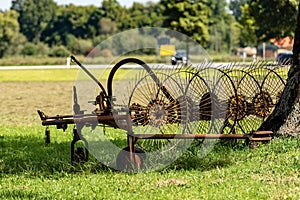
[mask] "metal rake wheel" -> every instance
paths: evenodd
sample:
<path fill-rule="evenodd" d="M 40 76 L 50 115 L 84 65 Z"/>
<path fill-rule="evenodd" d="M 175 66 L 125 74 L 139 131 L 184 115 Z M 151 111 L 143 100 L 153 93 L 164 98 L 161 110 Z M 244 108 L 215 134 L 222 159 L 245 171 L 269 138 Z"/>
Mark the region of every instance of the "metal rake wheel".
<path fill-rule="evenodd" d="M 250 74 L 256 79 L 259 84 L 260 88 L 260 92 L 256 93 L 252 100 L 253 108 L 253 114 L 258 117 L 264 120 L 272 113 L 275 106 L 278 102 L 281 96 L 285 83 L 284 79 L 280 76 L 280 72 L 281 73 L 285 74 L 282 72 L 283 68 L 274 67 L 271 63 L 261 62 L 256 64 L 258 65 L 249 70 L 249 74 Z"/>
<path fill-rule="evenodd" d="M 185 100 L 183 92 L 182 87 L 175 79 L 172 75 L 167 74 L 163 72 L 156 72 L 156 75 L 162 79 L 161 83 L 157 84 L 158 83 L 153 82 L 152 77 L 149 75 L 144 76 L 133 88 L 131 95 L 130 95 L 128 104 L 134 126 L 142 127 L 146 130 L 142 130 L 135 129 L 134 133 L 138 134 L 146 132 L 153 134 L 157 134 L 178 133 L 177 129 L 180 124 L 184 124 L 186 119 L 186 111 L 187 107 L 185 104 Z"/>
<path fill-rule="evenodd" d="M 195 72 L 191 70 L 186 70 L 185 72 L 187 81 L 188 83 L 185 90 L 185 94 L 187 102 L 188 108 L 188 125 L 187 123 L 188 132 L 192 134 L 201 133 L 210 133 L 211 131 L 214 117 L 213 116 L 213 108 L 215 104 L 216 100 L 216 96 L 211 92 L 209 86 L 201 75 L 200 70 Z"/>
<path fill-rule="evenodd" d="M 215 105 L 215 116 L 213 128 L 215 133 L 221 133 L 226 134 L 235 133 L 235 127 L 237 119 L 236 120 L 237 106 L 230 107 L 230 102 L 232 101 L 237 102 L 237 97 L 238 99 L 236 88 L 231 78 L 228 74 L 231 69 L 225 68 L 217 68 L 215 69 L 210 69 L 214 71 L 214 77 L 213 81 L 211 81 L 210 85 L 212 93 L 216 96 Z"/>
<path fill-rule="evenodd" d="M 281 97 L 283 90 L 285 86 L 285 80 L 280 75 L 281 72 L 282 74 L 283 68 L 281 67 L 279 68 L 267 68 L 264 70 L 265 72 L 260 86 L 263 94 L 261 100 L 260 98 L 260 102 L 263 102 L 260 107 L 261 114 L 263 110 L 263 115 L 260 116 L 265 119 L 266 119 L 273 111 L 276 105 Z M 255 70 L 257 75 L 258 74 L 262 74 L 262 70 L 263 69 L 259 68 Z"/>
<path fill-rule="evenodd" d="M 258 82 L 254 76 L 247 71 L 247 69 L 234 69 L 227 73 L 231 78 L 235 86 L 237 93 L 237 98 L 234 103 L 232 100 L 229 104 L 229 108 L 231 107 L 235 107 L 235 119 L 237 124 L 235 128 L 237 132 L 248 133 L 258 128 L 262 122 L 262 119 L 254 114 L 255 110 L 255 105 L 253 105 L 253 100 L 258 94 L 262 94 L 260 86 Z"/>
<path fill-rule="evenodd" d="M 186 133 L 186 124 L 188 119 L 187 114 L 187 101 L 184 92 L 186 82 L 184 78 L 180 73 L 178 68 L 169 69 L 164 66 L 153 66 L 150 71 L 142 69 L 136 72 L 133 79 L 127 81 L 123 80 L 119 80 L 114 83 L 114 99 L 116 99 L 117 104 L 121 104 L 120 107 L 126 108 L 125 110 L 129 113 L 132 125 L 132 134 L 149 134 L 153 135 L 160 134 L 182 134 Z M 139 140 L 138 144 L 147 151 L 151 151 L 169 146 L 171 147 L 177 143 L 177 140 L 172 141 L 164 139 L 152 139 L 150 140 Z"/>

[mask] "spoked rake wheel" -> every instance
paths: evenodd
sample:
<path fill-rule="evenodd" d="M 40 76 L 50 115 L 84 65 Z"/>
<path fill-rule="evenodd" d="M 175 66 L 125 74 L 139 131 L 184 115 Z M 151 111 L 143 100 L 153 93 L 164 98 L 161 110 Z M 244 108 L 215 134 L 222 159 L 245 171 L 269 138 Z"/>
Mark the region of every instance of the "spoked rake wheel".
<path fill-rule="evenodd" d="M 256 109 L 254 114 L 264 119 L 266 119 L 273 111 L 276 105 L 281 97 L 283 89 L 284 89 L 285 83 L 284 79 L 279 75 L 280 71 L 284 69 L 280 68 L 265 68 L 259 67 L 254 69 L 249 73 L 254 74 L 254 75 L 258 81 L 259 80 L 261 90 L 261 94 L 257 94 L 255 98 L 253 100 L 253 105 L 254 103 Z"/>
<path fill-rule="evenodd" d="M 136 74 L 134 80 L 129 81 L 125 87 L 123 86 L 122 97 L 119 91 L 114 92 L 116 99 L 122 99 L 122 103 L 123 107 L 127 107 L 129 113 L 131 117 L 133 134 L 149 134 L 153 135 L 160 134 L 184 134 L 186 131 L 187 111 L 187 101 L 185 95 L 184 95 L 185 81 L 179 72 L 175 69 L 154 68 L 151 72 L 143 70 Z M 177 140 L 172 141 L 164 139 L 154 140 L 156 139 L 146 140 L 139 140 L 138 143 L 141 147 L 147 151 L 151 151 L 169 146 L 171 149 L 174 144 L 175 146 Z M 120 90 L 119 87 L 114 90 Z"/>
<path fill-rule="evenodd" d="M 209 86 L 199 72 L 185 72 L 188 83 L 185 92 L 187 102 L 188 110 L 188 122 L 187 127 L 190 134 L 210 133 L 212 128 L 213 120 L 213 109 L 216 98 L 214 94 L 210 90 Z"/>
<path fill-rule="evenodd" d="M 237 102 L 237 94 L 235 86 L 231 78 L 228 74 L 228 69 L 210 69 L 214 71 L 214 79 L 210 83 L 211 90 L 214 98 L 214 120 L 213 129 L 214 133 L 218 133 L 229 134 L 235 132 L 236 117 L 237 109 L 236 107 L 230 107 L 230 102 L 232 101 Z"/>
<path fill-rule="evenodd" d="M 254 114 L 255 112 L 255 106 L 253 103 L 253 99 L 258 97 L 257 94 L 262 94 L 260 86 L 258 82 L 253 75 L 252 75 L 245 70 L 238 69 L 234 69 L 227 73 L 231 78 L 235 86 L 237 93 L 237 97 L 235 101 L 229 101 L 229 108 L 235 108 L 236 112 L 231 116 L 235 118 L 237 124 L 235 130 L 241 133 L 245 133 L 245 134 L 258 129 L 262 122 L 262 119 Z"/>

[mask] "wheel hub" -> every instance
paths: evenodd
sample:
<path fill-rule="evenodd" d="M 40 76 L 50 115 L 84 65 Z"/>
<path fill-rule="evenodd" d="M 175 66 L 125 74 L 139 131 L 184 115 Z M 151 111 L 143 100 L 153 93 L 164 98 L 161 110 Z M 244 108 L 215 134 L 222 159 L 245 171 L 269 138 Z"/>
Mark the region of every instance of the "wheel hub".
<path fill-rule="evenodd" d="M 165 104 L 162 102 L 157 100 L 153 102 L 150 102 L 148 106 L 148 111 L 149 123 L 151 126 L 158 127 L 162 126 L 168 121 L 166 109 Z"/>

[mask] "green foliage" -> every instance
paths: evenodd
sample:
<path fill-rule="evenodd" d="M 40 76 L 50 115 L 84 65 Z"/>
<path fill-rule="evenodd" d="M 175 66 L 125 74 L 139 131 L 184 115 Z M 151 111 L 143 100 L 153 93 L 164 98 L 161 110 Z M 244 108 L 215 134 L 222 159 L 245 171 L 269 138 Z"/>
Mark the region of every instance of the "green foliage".
<path fill-rule="evenodd" d="M 18 36 L 12 41 L 11 42 L 9 46 L 5 52 L 5 56 L 8 57 L 12 56 L 16 57 L 17 56 L 22 55 L 22 51 L 25 44 L 28 42 L 26 38 L 22 33 L 19 32 L 15 34 Z"/>
<path fill-rule="evenodd" d="M 180 32 L 192 38 L 196 41 L 203 45 L 207 42 L 209 37 L 208 30 L 208 17 L 210 14 L 210 10 L 205 3 L 205 1 L 189 1 L 191 0 L 180 1 L 172 0 L 170 1 L 163 0 L 160 2 L 163 7 L 162 13 L 165 16 L 163 24 L 164 27 L 167 27 Z"/>
<path fill-rule="evenodd" d="M 55 46 L 51 48 L 49 54 L 50 57 L 66 57 L 70 56 L 70 52 L 63 46 Z"/>
<path fill-rule="evenodd" d="M 53 0 L 12 0 L 12 9 L 18 12 L 13 14 L 9 11 L 1 13 L 0 18 L 0 23 L 4 28 L 0 30 L 0 57 L 7 55 L 20 55 L 26 41 L 23 36 L 24 34 L 29 41 L 37 44 L 40 42 L 44 43 L 51 47 L 62 45 L 67 47 L 72 53 L 85 55 L 94 47 L 113 34 L 133 28 L 138 28 L 147 26 L 156 27 L 166 27 L 180 32 L 188 36 L 197 41 L 207 49 L 214 53 L 218 53 L 231 52 L 241 46 L 256 45 L 261 41 L 271 38 L 289 35 L 293 36 L 293 32 L 295 27 L 295 20 L 297 11 L 296 4 L 299 1 L 293 0 L 288 1 L 282 0 L 272 0 L 271 2 L 266 0 L 249 1 L 243 0 L 218 0 L 192 1 L 162 0 L 157 3 L 150 2 L 143 4 L 134 2 L 132 6 L 128 8 L 121 6 L 117 0 L 103 0 L 100 7 L 92 6 L 78 6 L 71 4 L 63 6 L 56 5 Z M 38 53 L 43 55 L 47 54 L 47 47 L 45 46 L 43 53 Z M 109 48 L 114 54 L 114 50 L 110 47 L 106 46 L 102 49 Z M 227 10 L 228 6 L 232 13 Z M 17 17 L 19 24 L 15 21 Z M 185 41 L 186 37 L 181 39 Z"/>
<path fill-rule="evenodd" d="M 17 11 L 19 12 L 19 16 L 18 20 L 20 24 L 21 31 L 27 38 L 30 42 L 32 42 L 36 43 L 40 42 L 42 32 L 44 31 L 48 24 L 54 17 L 56 9 L 56 5 L 54 1 L 52 0 L 16 0 L 12 1 L 12 8 Z"/>
<path fill-rule="evenodd" d="M 40 42 L 37 44 L 38 54 L 39 55 L 44 56 L 48 55 L 49 51 L 49 46 L 47 44 Z"/>
<path fill-rule="evenodd" d="M 225 0 L 211 0 L 208 4 L 212 12 L 209 18 L 210 22 L 209 31 L 210 38 L 209 39 L 208 48 L 214 52 L 220 53 L 221 52 L 228 52 L 232 51 L 232 49 L 239 47 L 237 42 L 236 41 L 239 37 L 240 33 L 235 24 L 235 20 L 232 15 L 227 12 L 226 9 L 227 4 Z"/>
<path fill-rule="evenodd" d="M 69 50 L 74 54 L 76 54 L 85 55 L 89 53 L 89 52 L 93 47 L 92 41 L 90 40 L 86 40 L 77 38 L 73 35 L 69 34 L 66 38 L 66 45 L 68 49 Z"/>
<path fill-rule="evenodd" d="M 250 5 L 246 4 L 245 5 L 241 7 L 242 13 L 243 13 L 239 21 L 239 26 L 241 31 L 241 35 L 242 41 L 243 41 L 242 46 L 253 45 L 257 45 L 258 40 L 257 38 L 256 31 L 259 27 L 256 24 L 254 17 L 250 15 L 249 6 Z"/>
<path fill-rule="evenodd" d="M 72 4 L 64 7 L 60 6 L 58 7 L 55 18 L 50 22 L 48 24 L 42 34 L 42 40 L 49 44 L 50 46 L 57 45 L 70 45 L 70 34 L 76 38 L 86 39 L 94 37 L 100 33 L 99 26 L 98 22 L 99 22 L 101 16 L 100 16 L 98 8 L 94 6 L 76 6 Z"/>
<path fill-rule="evenodd" d="M 229 7 L 229 8 L 232 12 L 232 13 L 236 20 L 239 20 L 242 15 L 242 12 L 241 7 L 245 5 L 247 1 L 248 0 L 230 0 Z"/>
<path fill-rule="evenodd" d="M 102 3 L 101 8 L 103 12 L 103 17 L 108 18 L 116 22 L 120 22 L 128 17 L 126 9 L 119 4 L 117 0 L 103 0 Z"/>
<path fill-rule="evenodd" d="M 116 22 L 113 21 L 109 18 L 103 17 L 100 21 L 99 23 L 100 27 L 100 33 L 106 35 L 106 34 L 111 35 L 117 32 L 117 26 Z"/>
<path fill-rule="evenodd" d="M 254 1 L 250 1 L 243 7 L 242 12 L 242 19 L 240 22 L 243 27 L 247 30 L 252 31 L 248 35 L 254 34 L 256 37 L 258 42 L 266 41 L 272 38 L 276 38 L 288 36 L 293 36 L 296 26 L 296 19 L 298 11 L 297 8 L 297 1 L 291 0 L 292 1 L 280 0 L 258 0 Z"/>
<path fill-rule="evenodd" d="M 27 42 L 29 43 L 26 43 L 23 47 L 22 51 L 22 55 L 26 56 L 30 56 L 37 55 L 38 51 L 38 50 L 37 46 L 33 43 Z"/>
<path fill-rule="evenodd" d="M 134 2 L 132 6 L 129 9 L 130 16 L 128 20 L 123 22 L 124 26 L 130 28 L 136 28 L 148 26 L 156 27 L 162 25 L 162 17 L 160 12 L 156 12 L 161 8 L 159 4 L 150 3 L 146 5 L 140 3 Z"/>
<path fill-rule="evenodd" d="M 17 20 L 18 16 L 18 13 L 15 11 L 9 11 L 2 13 L 1 11 L 0 14 L 0 28 L 1 26 L 0 33 L 0 58 L 2 58 L 8 49 L 13 45 L 15 45 L 15 41 L 18 40 L 18 39 L 21 34 L 19 34 L 19 25 Z"/>

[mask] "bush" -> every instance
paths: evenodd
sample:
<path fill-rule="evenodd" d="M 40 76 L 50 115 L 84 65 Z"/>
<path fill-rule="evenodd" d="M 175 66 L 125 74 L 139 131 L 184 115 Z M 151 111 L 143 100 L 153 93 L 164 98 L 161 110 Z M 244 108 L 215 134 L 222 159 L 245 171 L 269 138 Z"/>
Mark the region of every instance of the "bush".
<path fill-rule="evenodd" d="M 48 55 L 49 51 L 49 46 L 46 44 L 41 42 L 37 44 L 37 48 L 38 50 L 37 54 L 43 56 L 44 56 Z"/>
<path fill-rule="evenodd" d="M 66 36 L 66 44 L 67 48 L 74 54 L 76 54 L 87 55 L 89 52 L 93 47 L 92 41 L 90 40 L 81 39 L 77 38 L 74 36 L 70 34 Z"/>
<path fill-rule="evenodd" d="M 37 55 L 38 51 L 38 49 L 36 45 L 32 43 L 26 43 L 23 48 L 21 52 L 22 54 L 22 55 L 26 56 L 30 56 Z"/>
<path fill-rule="evenodd" d="M 51 48 L 49 54 L 47 54 L 51 57 L 67 57 L 71 54 L 70 53 L 67 49 L 66 47 L 62 46 L 55 46 Z"/>
<path fill-rule="evenodd" d="M 97 48 L 91 48 L 88 54 L 84 55 L 86 56 L 93 57 L 103 57 L 112 58 L 113 56 L 112 52 L 110 52 L 112 51 L 108 49 L 100 50 Z"/>

